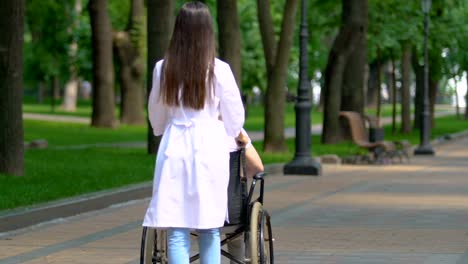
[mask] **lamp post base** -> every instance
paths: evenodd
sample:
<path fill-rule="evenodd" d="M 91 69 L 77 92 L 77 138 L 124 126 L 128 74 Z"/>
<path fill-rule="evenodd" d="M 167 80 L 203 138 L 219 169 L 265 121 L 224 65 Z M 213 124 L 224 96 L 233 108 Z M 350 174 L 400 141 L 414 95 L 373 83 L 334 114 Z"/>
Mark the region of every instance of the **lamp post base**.
<path fill-rule="evenodd" d="M 414 155 L 434 155 L 435 153 L 431 145 L 429 144 L 425 144 L 427 145 L 419 145 L 414 151 Z"/>
<path fill-rule="evenodd" d="M 295 157 L 293 160 L 284 166 L 283 171 L 284 175 L 301 175 L 320 176 L 321 174 L 321 164 L 315 160 L 309 157 Z"/>

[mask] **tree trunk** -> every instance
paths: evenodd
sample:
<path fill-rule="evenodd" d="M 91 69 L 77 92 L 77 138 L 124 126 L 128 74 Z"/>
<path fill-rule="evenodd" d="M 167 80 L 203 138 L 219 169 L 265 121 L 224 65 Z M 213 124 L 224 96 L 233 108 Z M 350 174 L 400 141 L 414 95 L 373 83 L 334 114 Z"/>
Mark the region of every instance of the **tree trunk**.
<path fill-rule="evenodd" d="M 377 96 L 380 85 L 378 82 L 378 76 L 377 76 L 380 71 L 380 67 L 376 67 L 379 66 L 376 59 L 375 61 L 370 64 L 369 65 L 369 74 L 367 94 L 366 99 L 366 103 L 367 107 L 370 107 L 375 108 L 377 105 Z"/>
<path fill-rule="evenodd" d="M 329 55 L 325 76 L 324 97 L 324 106 L 323 115 L 324 115 L 322 136 L 321 141 L 326 144 L 331 144 L 340 141 L 341 137 L 339 120 L 339 116 L 341 100 L 341 89 L 342 77 L 345 65 L 346 56 L 347 55 L 333 48 Z"/>
<path fill-rule="evenodd" d="M 64 96 L 63 100 L 64 99 L 62 107 L 64 111 L 71 112 L 75 112 L 76 110 L 78 92 L 79 82 L 77 75 L 76 69 L 75 67 L 71 65 L 70 68 L 71 73 L 70 80 L 66 83 L 65 87 Z"/>
<path fill-rule="evenodd" d="M 44 98 L 46 91 L 44 81 L 40 81 L 38 82 L 37 101 L 40 105 L 41 104 L 44 102 Z"/>
<path fill-rule="evenodd" d="M 435 122 L 435 106 L 438 92 L 439 86 L 439 80 L 438 80 L 430 76 L 429 81 L 429 98 L 430 118 L 430 123 L 432 128 L 436 125 Z"/>
<path fill-rule="evenodd" d="M 224 0 L 222 1 L 217 1 L 217 12 L 218 34 L 219 52 L 220 58 L 229 64 L 235 76 L 239 89 L 241 89 L 241 35 L 237 4 L 237 0 Z"/>
<path fill-rule="evenodd" d="M 411 47 L 409 43 L 404 43 L 402 46 L 402 51 L 403 49 L 401 60 L 402 81 L 401 92 L 401 133 L 408 133 L 412 131 L 411 122 L 411 96 L 410 92 L 411 80 Z"/>
<path fill-rule="evenodd" d="M 174 2 L 171 0 L 147 0 L 147 33 L 148 31 L 147 40 L 147 51 L 148 55 L 147 62 L 147 67 L 148 71 L 147 78 L 147 96 L 149 96 L 152 86 L 152 73 L 156 62 L 163 58 L 169 43 L 172 29 L 174 6 Z M 148 131 L 147 135 L 148 141 L 148 154 L 155 154 L 159 146 L 160 138 L 154 136 L 151 126 L 148 120 Z"/>
<path fill-rule="evenodd" d="M 460 110 L 459 99 L 459 95 L 458 90 L 456 85 L 454 91 L 455 97 L 455 101 L 456 117 L 458 119 L 460 119 Z"/>
<path fill-rule="evenodd" d="M 269 152 L 283 152 L 287 150 L 287 147 L 284 135 L 285 124 L 284 123 L 285 95 L 285 88 L 287 77 L 288 64 L 290 56 L 290 52 L 293 42 L 295 21 L 299 0 L 287 0 L 284 9 L 280 37 L 277 45 L 278 49 L 274 48 L 276 44 L 274 40 L 273 24 L 269 7 L 268 0 L 257 0 L 259 23 L 265 57 L 268 74 L 268 80 L 265 105 L 264 151 Z"/>
<path fill-rule="evenodd" d="M 387 92 L 388 97 L 386 102 L 387 104 L 391 103 L 391 101 L 393 97 L 393 79 L 391 65 L 391 61 L 386 61 L 383 66 L 384 66 L 384 80 Z"/>
<path fill-rule="evenodd" d="M 1 5 L 0 12 L 0 28 L 4 29 L 0 35 L 0 90 L 2 94 L 0 98 L 0 173 L 10 174 L 17 176 L 23 175 L 24 152 L 22 114 L 23 76 L 23 40 L 24 24 L 25 0 L 4 0 Z"/>
<path fill-rule="evenodd" d="M 343 12 L 343 19 L 344 23 L 351 23 L 355 25 L 356 30 L 354 33 L 358 39 L 346 63 L 343 75 L 341 106 L 340 111 L 354 111 L 363 114 L 364 112 L 364 83 L 365 69 L 367 62 L 367 39 L 368 17 L 368 0 L 343 0 L 343 8 L 348 11 Z"/>
<path fill-rule="evenodd" d="M 325 73 L 325 69 L 324 69 L 320 71 L 322 72 L 321 73 L 320 84 L 319 82 L 320 88 L 319 101 L 317 106 L 316 106 L 318 111 L 323 112 L 325 99 L 325 77 L 324 79 Z"/>
<path fill-rule="evenodd" d="M 396 132 L 396 114 L 397 96 L 396 77 L 396 71 L 395 60 L 393 57 L 393 53 L 392 55 L 391 61 L 392 69 L 391 67 L 392 81 L 392 92 L 393 90 L 392 97 L 392 133 L 395 134 Z"/>
<path fill-rule="evenodd" d="M 468 71 L 465 71 L 465 77 L 467 90 L 465 96 L 465 112 L 464 117 L 467 121 L 468 119 Z"/>
<path fill-rule="evenodd" d="M 356 89 L 362 90 L 362 86 L 355 88 L 355 86 L 348 86 L 354 88 L 342 89 L 345 78 L 345 68 L 355 48 L 362 45 L 361 40 L 364 30 L 363 25 L 359 23 L 359 18 L 355 18 L 356 14 L 361 14 L 356 9 L 362 8 L 362 5 L 367 6 L 367 0 L 355 0 L 351 1 L 343 0 L 342 9 L 342 24 L 339 32 L 334 42 L 328 58 L 328 61 L 325 73 L 325 94 L 324 115 L 322 137 L 321 142 L 327 144 L 331 144 L 339 142 L 343 138 L 339 120 L 339 111 L 345 107 L 342 101 L 343 98 L 349 98 L 349 89 Z M 352 57 L 358 59 L 358 53 Z M 358 99 L 351 105 L 357 105 Z M 347 94 L 343 96 L 341 92 L 346 92 Z M 360 93 L 359 90 L 354 92 Z"/>
<path fill-rule="evenodd" d="M 50 92 L 51 100 L 51 111 L 54 113 L 57 105 L 57 100 L 61 99 L 60 98 L 60 83 L 59 79 L 57 75 L 56 75 L 52 77 L 52 79 Z"/>
<path fill-rule="evenodd" d="M 430 119 L 430 123 L 433 128 L 436 124 L 435 123 L 435 107 L 439 88 L 439 84 L 441 79 L 442 73 L 442 55 L 441 57 L 442 50 L 435 48 L 430 51 L 429 56 L 429 99 Z"/>
<path fill-rule="evenodd" d="M 423 100 L 424 78 L 424 66 L 419 64 L 418 59 L 418 57 L 416 49 L 413 49 L 412 56 L 412 63 L 413 69 L 415 73 L 416 83 L 416 89 L 414 100 L 414 127 L 419 130 L 421 126 L 421 116 L 423 104 Z"/>
<path fill-rule="evenodd" d="M 93 103 L 92 120 L 91 125 L 95 127 L 113 127 L 116 125 L 114 109 L 115 105 L 114 90 L 114 72 L 112 50 L 112 31 L 110 21 L 107 10 L 107 0 L 90 0 L 88 7 L 90 15 L 90 19 L 92 32 L 93 62 Z"/>
<path fill-rule="evenodd" d="M 382 59 L 380 47 L 377 47 L 377 70 L 378 68 L 377 77 L 378 88 L 377 91 L 377 104 L 376 115 L 378 122 L 379 126 L 380 124 L 381 117 L 382 99 L 382 91 L 381 86 L 382 82 L 381 79 Z"/>
<path fill-rule="evenodd" d="M 70 75 L 71 75 L 70 80 L 66 83 L 65 88 L 64 95 L 64 99 L 62 107 L 65 111 L 72 112 L 76 111 L 76 107 L 78 94 L 79 82 L 77 70 L 76 66 L 73 62 L 76 58 L 78 51 L 78 42 L 74 38 L 70 46 L 70 56 L 71 60 L 69 65 Z M 81 0 L 75 0 L 74 12 L 77 14 L 80 14 L 82 10 Z M 78 15 L 73 22 L 69 29 L 72 33 L 79 25 Z"/>
<path fill-rule="evenodd" d="M 270 5 L 269 0 L 257 0 L 257 8 L 259 24 L 262 42 L 267 71 L 267 76 L 270 76 L 275 63 L 276 54 L 277 50 L 277 43 L 275 39 L 275 34 L 270 9 Z"/>
<path fill-rule="evenodd" d="M 127 31 L 123 32 L 118 32 L 114 34 L 114 45 L 117 57 L 120 65 L 119 78 L 121 90 L 121 106 L 120 117 L 121 123 L 128 124 L 142 124 L 145 122 L 144 109 L 144 90 L 143 86 L 144 62 L 142 55 L 143 50 L 144 24 L 144 9 L 143 0 L 131 0 L 131 10 L 128 24 Z"/>

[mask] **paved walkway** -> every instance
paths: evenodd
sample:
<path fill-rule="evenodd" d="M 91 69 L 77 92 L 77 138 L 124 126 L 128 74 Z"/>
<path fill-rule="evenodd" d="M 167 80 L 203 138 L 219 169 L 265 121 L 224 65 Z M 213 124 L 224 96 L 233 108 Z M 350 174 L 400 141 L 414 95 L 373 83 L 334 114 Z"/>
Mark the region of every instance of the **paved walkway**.
<path fill-rule="evenodd" d="M 379 166 L 324 165 L 322 177 L 269 175 L 267 181 L 265 206 L 272 214 L 276 256 L 276 263 L 311 264 L 381 264 L 385 263 L 420 264 L 468 264 L 468 137 L 436 146 L 436 157 L 414 157 L 410 164 Z M 138 264 L 141 222 L 149 199 L 143 199 L 115 206 L 102 210 L 55 221 L 22 230 L 0 234 L 0 263 L 5 264 L 23 263 L 28 264 L 56 263 L 105 264 Z"/>

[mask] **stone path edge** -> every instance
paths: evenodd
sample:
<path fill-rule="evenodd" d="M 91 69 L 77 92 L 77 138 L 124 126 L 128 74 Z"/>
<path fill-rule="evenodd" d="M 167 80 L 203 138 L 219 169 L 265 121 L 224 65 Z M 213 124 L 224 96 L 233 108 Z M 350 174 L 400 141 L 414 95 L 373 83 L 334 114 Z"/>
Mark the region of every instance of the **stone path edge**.
<path fill-rule="evenodd" d="M 5 211 L 0 213 L 0 233 L 20 229 L 59 218 L 63 218 L 72 216 L 87 212 L 103 209 L 113 205 L 126 202 L 150 197 L 152 192 L 152 182 L 145 182 L 124 187 L 92 193 L 70 198 L 63 199 L 56 201 L 37 205 L 29 207 L 24 207 Z"/>

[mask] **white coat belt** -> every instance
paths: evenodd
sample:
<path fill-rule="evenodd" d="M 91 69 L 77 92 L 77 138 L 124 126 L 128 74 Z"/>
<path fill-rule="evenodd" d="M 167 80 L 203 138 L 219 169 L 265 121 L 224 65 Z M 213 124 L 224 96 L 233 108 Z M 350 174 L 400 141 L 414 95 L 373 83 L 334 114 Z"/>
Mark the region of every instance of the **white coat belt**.
<path fill-rule="evenodd" d="M 196 136 L 195 135 L 195 122 L 191 120 L 175 120 L 169 125 L 170 133 L 166 133 L 171 137 L 168 139 L 170 143 L 165 151 L 165 155 L 169 157 L 176 157 L 183 158 L 187 156 L 187 154 L 192 153 L 198 150 L 200 145 L 201 138 Z"/>
<path fill-rule="evenodd" d="M 204 120 L 199 118 L 197 119 L 174 119 L 169 126 L 167 130 L 169 137 L 168 141 L 169 143 L 164 154 L 169 157 L 185 158 L 189 155 L 196 155 L 197 153 L 203 145 L 214 144 L 214 148 L 207 148 L 210 149 L 215 149 L 220 148 L 219 144 L 224 144 L 222 135 L 223 131 L 219 129 L 223 127 L 221 121 L 209 119 Z M 210 155 L 210 153 L 203 153 L 203 155 Z"/>

